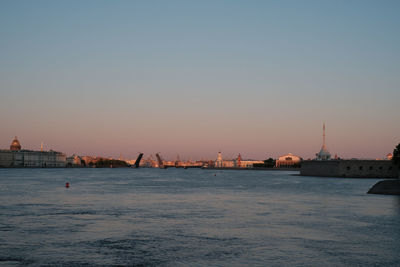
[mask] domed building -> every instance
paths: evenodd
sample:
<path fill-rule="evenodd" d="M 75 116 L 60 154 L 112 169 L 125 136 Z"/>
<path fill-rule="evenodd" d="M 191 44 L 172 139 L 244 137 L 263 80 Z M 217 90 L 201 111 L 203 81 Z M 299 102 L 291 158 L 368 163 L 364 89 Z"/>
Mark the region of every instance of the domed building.
<path fill-rule="evenodd" d="M 276 161 L 276 168 L 284 168 L 295 167 L 299 167 L 300 164 L 302 160 L 302 158 L 298 156 L 293 155 L 292 153 L 288 153 L 287 155 L 280 156 Z"/>
<path fill-rule="evenodd" d="M 54 150 L 47 151 L 43 151 L 43 146 L 41 151 L 28 150 L 26 149 L 22 150 L 21 145 L 17 137 L 15 137 L 10 146 L 10 149 L 0 149 L 0 167 L 12 168 L 17 167 L 24 167 L 37 168 L 52 167 L 50 168 L 59 167 L 66 167 L 66 155 L 60 152 L 52 151 Z"/>
<path fill-rule="evenodd" d="M 17 151 L 21 150 L 21 146 L 19 141 L 18 140 L 16 136 L 15 137 L 10 146 L 10 150 L 13 151 Z"/>
<path fill-rule="evenodd" d="M 316 154 L 317 160 L 329 160 L 331 159 L 331 155 L 329 151 L 327 149 L 325 141 L 325 122 L 323 125 L 323 144 L 319 153 Z"/>

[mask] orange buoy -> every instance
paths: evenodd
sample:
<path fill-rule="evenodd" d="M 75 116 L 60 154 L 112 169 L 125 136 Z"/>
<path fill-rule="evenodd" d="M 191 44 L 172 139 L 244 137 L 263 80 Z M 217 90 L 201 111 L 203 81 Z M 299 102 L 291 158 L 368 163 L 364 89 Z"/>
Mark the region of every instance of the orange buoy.
<path fill-rule="evenodd" d="M 69 188 L 69 183 L 68 181 L 65 185 L 66 188 Z"/>

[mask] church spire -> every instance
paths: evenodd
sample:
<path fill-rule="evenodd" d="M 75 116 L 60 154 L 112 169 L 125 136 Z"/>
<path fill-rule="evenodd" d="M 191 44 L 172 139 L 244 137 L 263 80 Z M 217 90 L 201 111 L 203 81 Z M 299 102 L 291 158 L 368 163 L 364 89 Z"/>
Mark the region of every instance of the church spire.
<path fill-rule="evenodd" d="M 332 157 L 327 149 L 326 144 L 326 139 L 325 141 L 326 136 L 325 131 L 325 123 L 323 123 L 323 143 L 320 152 L 316 154 L 317 158 L 317 160 L 328 160 Z"/>

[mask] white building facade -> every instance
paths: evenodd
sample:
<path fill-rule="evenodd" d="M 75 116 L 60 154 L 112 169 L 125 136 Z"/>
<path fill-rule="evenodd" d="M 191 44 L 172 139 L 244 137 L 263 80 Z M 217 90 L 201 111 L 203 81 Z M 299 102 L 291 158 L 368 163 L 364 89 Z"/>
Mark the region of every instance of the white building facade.
<path fill-rule="evenodd" d="M 276 161 L 276 166 L 277 168 L 294 167 L 299 166 L 302 160 L 302 158 L 298 156 L 293 155 L 292 153 L 288 153 L 287 155 L 280 156 Z"/>
<path fill-rule="evenodd" d="M 66 167 L 66 155 L 60 152 L 52 151 L 42 151 L 22 150 L 17 138 L 15 138 L 12 143 L 9 150 L 0 150 L 0 167 Z"/>

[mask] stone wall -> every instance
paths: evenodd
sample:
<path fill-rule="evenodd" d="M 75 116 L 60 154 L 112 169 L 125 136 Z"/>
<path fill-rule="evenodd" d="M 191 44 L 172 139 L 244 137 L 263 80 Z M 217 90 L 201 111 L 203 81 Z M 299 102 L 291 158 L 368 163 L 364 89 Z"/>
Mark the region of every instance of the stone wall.
<path fill-rule="evenodd" d="M 306 176 L 336 177 L 370 178 L 397 178 L 399 170 L 397 166 L 394 165 L 392 161 L 386 160 L 333 160 L 323 161 L 311 160 L 309 161 L 303 161 L 302 164 L 300 174 Z"/>
<path fill-rule="evenodd" d="M 398 178 L 398 168 L 394 165 L 392 161 L 386 160 L 344 160 L 340 161 L 339 168 L 339 172 L 340 176 L 345 177 L 356 177 L 377 178 Z"/>
<path fill-rule="evenodd" d="M 301 165 L 300 174 L 304 176 L 310 176 L 335 177 L 339 176 L 339 161 L 335 160 L 324 161 L 310 160 L 306 160 L 301 163 Z"/>

